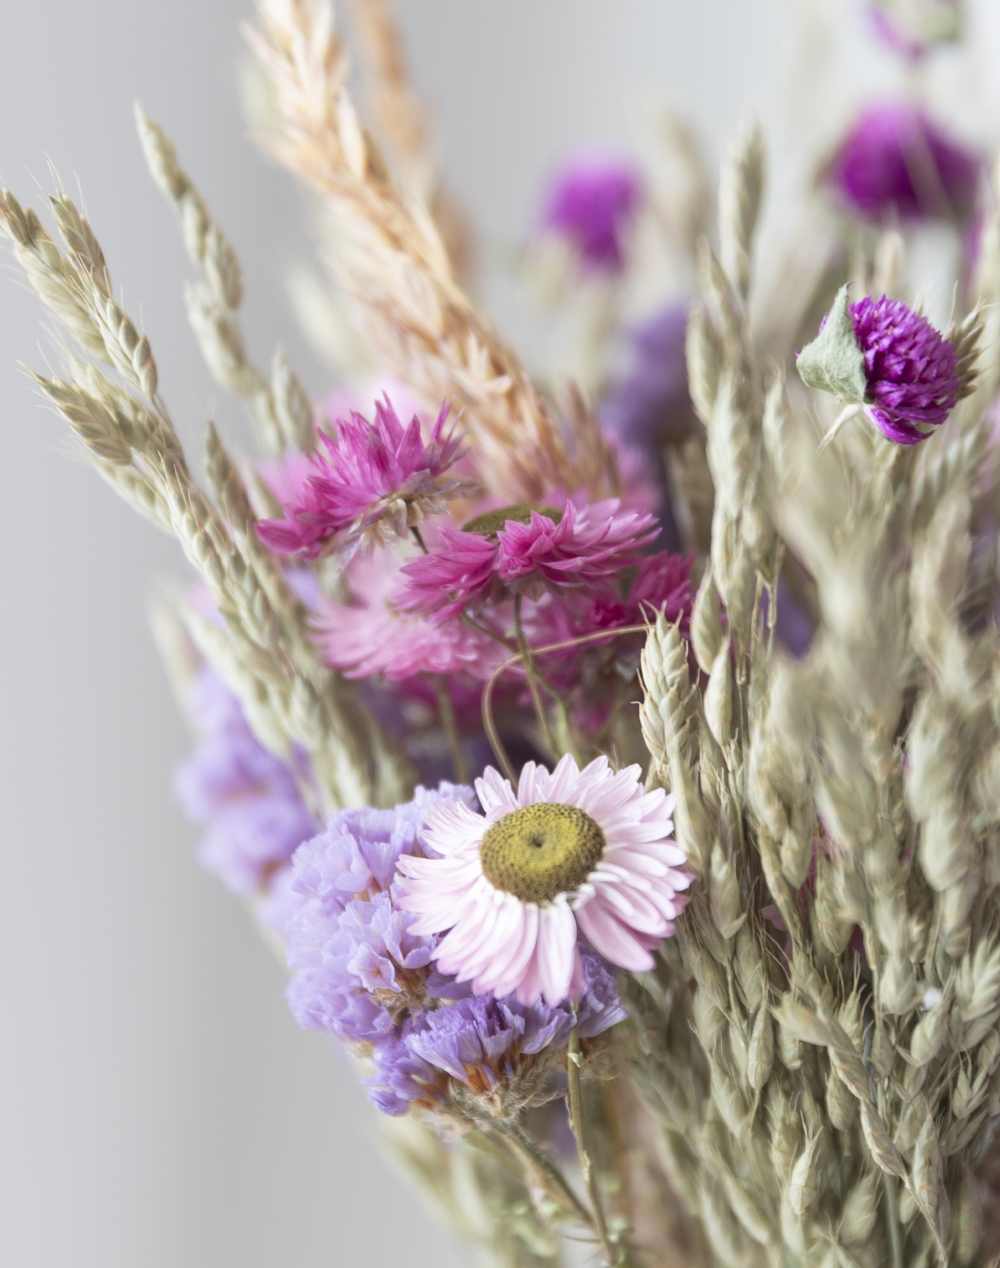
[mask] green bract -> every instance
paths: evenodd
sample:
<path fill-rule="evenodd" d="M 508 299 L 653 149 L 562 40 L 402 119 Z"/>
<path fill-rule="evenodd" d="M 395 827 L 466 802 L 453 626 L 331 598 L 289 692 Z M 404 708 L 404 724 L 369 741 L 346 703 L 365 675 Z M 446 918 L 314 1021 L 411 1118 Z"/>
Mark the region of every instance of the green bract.
<path fill-rule="evenodd" d="M 863 354 L 857 340 L 849 308 L 848 289 L 845 284 L 839 291 L 828 316 L 817 337 L 798 354 L 796 363 L 800 376 L 808 386 L 831 392 L 849 402 L 864 402 L 867 386 Z"/>

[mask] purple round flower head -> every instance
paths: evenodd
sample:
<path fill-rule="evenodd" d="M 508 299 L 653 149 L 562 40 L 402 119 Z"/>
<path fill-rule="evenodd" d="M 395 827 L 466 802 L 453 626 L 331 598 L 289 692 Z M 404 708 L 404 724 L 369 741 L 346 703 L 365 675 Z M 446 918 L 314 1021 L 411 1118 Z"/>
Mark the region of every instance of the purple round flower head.
<path fill-rule="evenodd" d="M 602 418 L 616 431 L 632 442 L 657 449 L 664 443 L 680 443 L 693 430 L 695 421 L 689 393 L 686 358 L 686 340 L 689 306 L 687 300 L 665 307 L 630 333 L 629 342 L 632 353 L 632 363 L 628 373 L 613 389 L 601 409 Z"/>
<path fill-rule="evenodd" d="M 334 814 L 324 832 L 301 845 L 294 855 L 292 887 L 302 902 L 285 927 L 287 962 L 297 972 L 286 993 L 294 1015 L 303 1027 L 330 1031 L 350 1041 L 373 1043 L 391 1033 L 396 1011 L 425 996 L 425 980 L 436 938 L 411 934 L 412 916 L 398 908 L 393 880 L 399 857 L 417 852 L 425 808 L 441 800 L 470 801 L 471 790 L 444 783 L 436 792 L 418 789 L 413 800 L 391 810 L 351 809 Z"/>
<path fill-rule="evenodd" d="M 913 312 L 903 302 L 883 296 L 876 300 L 866 297 L 849 307 L 858 343 L 864 358 L 867 413 L 889 439 L 904 444 L 914 444 L 927 437 L 918 427 L 941 425 L 956 405 L 961 388 L 956 351 L 925 318 Z"/>
<path fill-rule="evenodd" d="M 635 168 L 618 158 L 582 158 L 563 167 L 553 179 L 543 213 L 544 226 L 565 237 L 576 250 L 582 268 L 588 271 L 619 272 L 624 268 L 624 239 L 641 201 L 641 181 Z"/>
<path fill-rule="evenodd" d="M 408 527 L 419 524 L 427 512 L 442 512 L 448 499 L 466 495 L 477 486 L 462 477 L 446 474 L 461 455 L 459 436 L 443 433 L 449 410 L 443 405 L 428 442 L 424 444 L 417 416 L 404 428 L 386 395 L 377 405 L 374 424 L 353 411 L 349 420 L 338 420 L 336 437 L 320 432 L 320 445 L 309 458 L 305 475 L 283 507 L 284 519 L 264 521 L 257 525 L 258 535 L 274 552 L 312 560 L 331 549 L 350 557 L 361 545 L 384 544 L 406 534 Z"/>
<path fill-rule="evenodd" d="M 370 1083 L 369 1097 L 386 1113 L 402 1113 L 413 1100 L 432 1098 L 443 1093 L 442 1073 L 470 1087 L 475 1093 L 486 1096 L 506 1080 L 524 1072 L 527 1063 L 547 1049 L 566 1047 L 573 1022 L 573 1010 L 567 1002 L 551 1008 L 540 999 L 530 1006 L 520 1003 L 514 995 L 498 1000 L 490 994 L 469 996 L 437 1009 L 424 1011 L 406 1022 L 399 1033 L 378 1043 L 373 1053 L 377 1073 Z M 578 1007 L 581 1038 L 594 1038 L 628 1016 L 618 997 L 613 972 L 593 953 L 582 952 L 583 976 Z"/>
<path fill-rule="evenodd" d="M 845 138 L 828 167 L 827 179 L 852 211 L 868 219 L 879 221 L 894 214 L 903 220 L 966 219 L 974 209 L 982 167 L 980 157 L 958 144 L 933 123 L 919 107 L 906 103 L 874 106 L 861 115 Z"/>
<path fill-rule="evenodd" d="M 696 420 L 689 393 L 686 359 L 686 335 L 689 305 L 684 301 L 671 305 L 655 314 L 630 334 L 631 364 L 628 371 L 612 389 L 600 408 L 601 419 L 614 434 L 641 449 L 646 473 L 651 475 L 657 491 L 663 544 L 674 550 L 679 548 L 681 539 L 671 507 L 663 458 L 663 446 L 680 444 L 695 430 Z"/>
<path fill-rule="evenodd" d="M 199 849 L 199 861 L 233 892 L 245 898 L 267 886 L 275 872 L 285 865 L 301 842 L 314 833 L 316 825 L 301 798 L 294 774 L 286 763 L 263 747 L 251 733 L 239 702 L 207 665 L 193 682 L 188 702 L 188 714 L 203 736 L 190 755 L 175 768 L 174 791 L 189 819 L 206 827 Z"/>

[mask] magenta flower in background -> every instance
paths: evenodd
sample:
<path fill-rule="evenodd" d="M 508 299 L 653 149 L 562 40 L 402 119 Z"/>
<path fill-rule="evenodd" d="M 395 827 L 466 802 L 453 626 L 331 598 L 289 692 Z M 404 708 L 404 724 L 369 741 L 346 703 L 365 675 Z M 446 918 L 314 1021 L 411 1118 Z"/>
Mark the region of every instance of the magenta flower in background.
<path fill-rule="evenodd" d="M 620 159 L 609 157 L 579 158 L 560 169 L 552 181 L 543 213 L 543 224 L 549 229 L 565 238 L 574 249 L 584 271 L 616 273 L 623 269 L 625 260 L 625 239 L 641 202 L 642 188 L 639 174 L 633 166 Z"/>
<path fill-rule="evenodd" d="M 658 552 L 641 559 L 628 585 L 594 592 L 564 592 L 547 596 L 527 612 L 524 625 L 530 643 L 535 649 L 590 634 L 645 623 L 661 612 L 669 625 L 679 622 L 682 638 L 688 639 L 692 596 L 690 570 L 694 555 L 683 556 L 666 552 Z M 549 653 L 545 672 L 555 681 L 568 686 L 578 671 L 580 658 L 615 645 L 609 641 Z"/>
<path fill-rule="evenodd" d="M 918 427 L 941 425 L 956 405 L 961 387 L 955 348 L 924 318 L 899 301 L 883 296 L 876 300 L 866 297 L 850 307 L 855 333 L 864 358 L 867 414 L 889 439 L 904 444 L 915 444 L 928 436 Z"/>
<path fill-rule="evenodd" d="M 906 102 L 872 107 L 860 116 L 840 146 L 828 167 L 827 180 L 851 210 L 868 219 L 879 221 L 894 215 L 905 221 L 937 219 L 965 220 L 974 210 L 982 167 L 981 158 L 946 135 L 919 107 Z"/>
<path fill-rule="evenodd" d="M 348 420 L 337 420 L 335 437 L 320 431 L 318 446 L 309 459 L 308 468 L 293 497 L 283 505 L 284 519 L 264 521 L 257 525 L 258 536 L 274 551 L 310 560 L 334 550 L 349 558 L 360 546 L 383 544 L 404 536 L 409 528 L 420 524 L 426 514 L 443 511 L 449 499 L 471 493 L 478 487 L 462 476 L 446 474 L 461 455 L 460 439 L 453 430 L 445 436 L 448 406 L 443 405 L 427 443 L 422 439 L 420 422 L 416 415 L 404 429 L 387 395 L 376 406 L 374 424 L 353 411 Z"/>
<path fill-rule="evenodd" d="M 640 549 L 657 536 L 656 518 L 647 513 L 621 510 L 618 498 L 588 504 L 581 493 L 566 499 L 562 508 L 521 504 L 502 508 L 471 519 L 461 530 L 442 527 L 438 548 L 405 564 L 401 571 L 403 582 L 399 594 L 399 607 L 442 618 L 459 615 L 466 607 L 506 598 L 515 592 L 538 593 L 546 588 L 565 589 L 604 584 L 622 570 L 638 562 Z"/>
<path fill-rule="evenodd" d="M 447 932 L 432 954 L 440 971 L 471 983 L 474 993 L 513 994 L 527 1006 L 542 998 L 551 1007 L 579 994 L 584 976 L 577 943 L 580 935 L 612 964 L 639 972 L 653 967 L 652 951 L 672 932 L 691 879 L 684 867 L 686 856 L 673 838 L 673 799 L 660 789 L 644 793 L 638 765 L 615 772 L 603 756 L 581 770 L 567 754 L 551 773 L 530 761 L 522 768 L 517 793 L 492 767 L 475 784 L 483 815 L 458 802 L 429 807 L 423 838 L 439 858 L 400 857 L 400 905 L 417 916 L 411 930 L 423 936 Z"/>

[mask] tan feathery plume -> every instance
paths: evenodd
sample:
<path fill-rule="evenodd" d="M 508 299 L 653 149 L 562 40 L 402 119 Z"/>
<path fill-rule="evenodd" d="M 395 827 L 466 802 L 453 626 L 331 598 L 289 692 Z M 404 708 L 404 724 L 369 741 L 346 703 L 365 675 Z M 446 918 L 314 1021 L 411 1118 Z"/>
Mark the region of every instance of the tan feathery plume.
<path fill-rule="evenodd" d="M 512 351 L 468 300 L 456 281 L 442 238 L 423 204 L 396 192 L 375 145 L 362 128 L 346 88 L 347 63 L 334 26 L 332 6 L 323 0 L 262 0 L 258 26 L 247 31 L 250 43 L 270 81 L 279 131 L 265 139 L 269 149 L 291 172 L 319 194 L 342 242 L 333 264 L 338 279 L 355 303 L 360 321 L 389 368 L 434 409 L 446 398 L 464 407 L 484 483 L 494 492 L 512 500 L 536 500 L 552 487 L 587 488 L 594 494 L 608 489 L 608 454 L 595 426 L 569 439 Z"/>
<path fill-rule="evenodd" d="M 366 72 L 367 96 L 384 142 L 395 163 L 403 186 L 428 205 L 446 248 L 456 275 L 461 278 L 468 272 L 472 255 L 471 230 L 464 214 L 442 183 L 431 153 L 427 114 L 413 86 L 393 0 L 349 0 L 352 24 L 356 32 Z"/>

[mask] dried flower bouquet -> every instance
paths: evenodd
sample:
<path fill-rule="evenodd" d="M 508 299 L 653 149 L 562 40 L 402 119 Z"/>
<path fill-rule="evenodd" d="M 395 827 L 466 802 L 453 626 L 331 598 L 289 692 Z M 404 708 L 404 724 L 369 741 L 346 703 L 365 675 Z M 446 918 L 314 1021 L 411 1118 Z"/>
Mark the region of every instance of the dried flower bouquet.
<path fill-rule="evenodd" d="M 910 101 L 869 109 L 818 172 L 824 231 L 808 269 L 777 260 L 773 307 L 754 294 L 754 238 L 764 186 L 763 138 L 747 125 L 724 160 L 714 225 L 690 137 L 675 126 L 672 143 L 689 179 L 658 223 L 696 266 L 697 296 L 657 312 L 634 334 L 632 372 L 607 375 L 609 349 L 654 193 L 629 163 L 594 155 L 562 172 L 551 189 L 534 267 L 557 278 L 555 299 L 581 314 L 581 383 L 559 395 L 538 386 L 464 289 L 471 237 L 429 158 L 425 127 L 386 0 L 355 0 L 352 9 L 381 144 L 359 122 L 330 8 L 323 0 L 262 0 L 250 41 L 261 75 L 269 151 L 312 191 L 324 228 L 330 290 L 383 376 L 374 389 L 317 408 L 280 352 L 268 376 L 249 361 L 239 326 L 239 262 L 160 128 L 139 110 L 138 130 L 153 177 L 174 206 L 197 279 L 186 290 L 190 320 L 212 374 L 246 401 L 263 452 L 238 459 L 208 425 L 205 492 L 178 444 L 149 343 L 117 300 L 105 256 L 87 219 L 62 190 L 50 198 L 60 242 L 6 189 L 0 198 L 0 231 L 62 334 L 63 376 L 34 378 L 120 496 L 178 540 L 197 579 L 154 623 L 199 742 L 177 773 L 177 795 L 205 830 L 200 857 L 249 907 L 292 971 L 287 998 L 297 1019 L 349 1046 L 397 1151 L 484 1263 L 556 1264 L 575 1240 L 608 1265 L 911 1266 L 1000 1263 L 991 1189 L 1000 1171 L 1000 667 L 997 608 L 1000 214 L 981 159 Z M 953 320 L 941 331 L 914 305 L 905 249 L 932 222 L 963 244 Z M 961 7 L 950 0 L 878 0 L 875 31 L 914 63 L 961 34 Z"/>

